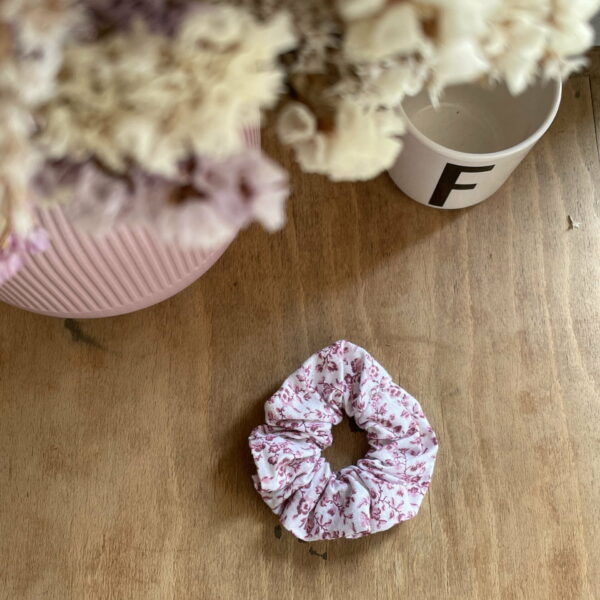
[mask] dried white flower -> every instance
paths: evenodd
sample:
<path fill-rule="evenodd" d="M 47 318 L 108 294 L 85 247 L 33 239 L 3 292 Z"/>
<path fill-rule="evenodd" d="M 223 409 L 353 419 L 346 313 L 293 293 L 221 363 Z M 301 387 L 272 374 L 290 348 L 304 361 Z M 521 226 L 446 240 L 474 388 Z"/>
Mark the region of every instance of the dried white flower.
<path fill-rule="evenodd" d="M 62 60 L 62 47 L 78 21 L 79 14 L 70 0 L 56 0 L 52 2 L 41 2 L 34 0 L 3 0 L 0 4 L 0 124 L 0 253 L 11 240 L 28 238 L 35 228 L 36 223 L 28 192 L 30 180 L 41 161 L 40 153 L 30 139 L 35 129 L 34 110 L 54 93 L 56 75 Z M 24 246 L 19 251 L 26 252 L 28 247 Z"/>
<path fill-rule="evenodd" d="M 378 101 L 382 106 L 389 107 L 396 107 L 401 103 L 405 96 L 409 96 L 416 95 L 422 89 L 425 82 L 427 73 L 424 69 L 420 69 L 409 61 L 405 63 L 394 64 L 388 68 L 383 70 L 380 75 L 373 80 L 372 85 L 377 96 Z"/>
<path fill-rule="evenodd" d="M 342 24 L 342 40 L 339 51 L 331 51 L 323 58 L 331 68 L 321 68 L 318 72 L 327 74 L 327 81 L 304 79 L 294 88 L 298 97 L 319 112 L 321 106 L 332 106 L 340 114 L 341 104 L 347 100 L 373 116 L 381 108 L 391 109 L 401 103 L 405 95 L 414 95 L 426 86 L 435 102 L 446 87 L 487 78 L 505 81 L 513 94 L 520 93 L 538 78 L 564 77 L 583 63 L 580 55 L 591 43 L 593 33 L 588 20 L 600 7 L 600 0 L 351 0 L 337 0 L 336 5 Z M 318 130 L 317 120 L 308 118 L 310 111 L 295 106 L 283 112 L 279 122 L 280 137 L 295 147 L 302 166 L 308 170 L 329 173 L 334 179 L 339 177 L 339 164 L 331 155 L 337 151 L 345 153 L 346 149 L 331 142 L 339 137 L 339 126 L 333 133 Z M 317 128 L 310 140 L 303 139 L 313 126 Z M 365 140 L 360 135 L 355 129 L 356 139 Z"/>
<path fill-rule="evenodd" d="M 345 55 L 350 62 L 375 62 L 401 54 L 409 54 L 421 51 L 427 43 L 415 8 L 409 2 L 399 4 L 392 4 L 379 14 L 373 17 L 349 22 L 346 31 L 344 47 Z"/>
<path fill-rule="evenodd" d="M 351 179 L 356 180 L 370 179 L 391 166 L 401 148 L 400 135 L 405 131 L 402 119 L 393 111 L 368 108 L 348 98 L 343 98 L 338 105 L 332 131 L 317 131 L 311 136 L 300 135 L 298 141 L 292 143 L 299 163 L 305 171 L 324 174 L 334 181 Z M 290 112 L 284 112 L 285 125 L 290 124 Z M 295 116 L 306 113 L 294 106 Z M 294 130 L 285 126 L 280 128 L 289 134 Z M 302 133 L 309 132 L 307 127 Z"/>
<path fill-rule="evenodd" d="M 81 17 L 73 0 L 57 0 L 53 2 L 41 2 L 37 0 L 3 0 L 0 4 L 0 44 L 3 48 L 0 52 L 0 89 L 11 88 L 25 105 L 34 106 L 48 99 L 54 93 L 56 76 L 62 61 L 62 50 L 65 42 L 81 22 Z"/>
<path fill-rule="evenodd" d="M 435 58 L 432 62 L 432 78 L 430 89 L 434 96 L 438 96 L 445 87 L 475 81 L 489 70 L 490 64 L 477 44 L 468 39 L 459 40 L 439 48 Z"/>
<path fill-rule="evenodd" d="M 277 56 L 295 44 L 290 21 L 283 13 L 261 24 L 244 11 L 229 6 L 199 10 L 187 17 L 174 38 L 152 32 L 141 22 L 131 31 L 109 35 L 94 42 L 68 47 L 57 94 L 44 111 L 45 126 L 39 141 L 51 159 L 60 159 L 67 156 L 81 161 L 94 156 L 110 169 L 124 173 L 132 160 L 147 171 L 173 178 L 181 161 L 190 153 L 207 156 L 228 156 L 244 148 L 243 129 L 258 123 L 261 110 L 274 104 L 282 90 L 283 73 L 277 62 Z"/>
<path fill-rule="evenodd" d="M 381 10 L 385 5 L 387 0 L 337 0 L 337 8 L 340 15 L 344 20 L 349 21 L 367 18 L 371 17 Z"/>
<path fill-rule="evenodd" d="M 294 102 L 286 105 L 280 114 L 277 125 L 278 129 L 278 135 L 282 142 L 291 145 L 307 141 L 313 137 L 316 133 L 316 120 L 314 116 L 306 106 L 298 102 Z"/>
<path fill-rule="evenodd" d="M 335 60 L 336 51 L 338 50 L 342 33 L 334 0 L 319 1 L 315 0 L 302 1 L 296 0 L 229 0 L 230 3 L 244 7 L 261 19 L 266 20 L 282 10 L 291 15 L 293 24 L 297 37 L 293 60 L 288 63 L 288 73 L 325 73 L 331 60 Z M 211 0 L 218 3 L 223 0 Z"/>
<path fill-rule="evenodd" d="M 518 94 L 525 90 L 538 74 L 539 70 L 539 64 L 546 51 L 546 43 L 548 35 L 548 28 L 536 23 L 520 22 L 515 24 L 510 28 L 506 28 L 505 34 L 506 39 L 501 52 L 495 56 L 491 53 L 493 64 L 492 74 L 501 79 L 505 79 L 512 94 Z"/>

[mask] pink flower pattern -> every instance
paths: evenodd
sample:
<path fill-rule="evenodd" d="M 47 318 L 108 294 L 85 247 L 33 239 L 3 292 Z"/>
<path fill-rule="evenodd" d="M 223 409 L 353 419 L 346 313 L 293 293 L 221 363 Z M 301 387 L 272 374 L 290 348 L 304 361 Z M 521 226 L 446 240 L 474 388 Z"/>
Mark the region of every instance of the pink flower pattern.
<path fill-rule="evenodd" d="M 254 429 L 249 438 L 251 451 L 258 470 L 253 483 L 268 506 L 280 517 L 282 525 L 304 541 L 360 537 L 385 530 L 416 515 L 430 483 L 437 452 L 436 436 L 417 401 L 392 381 L 388 373 L 363 349 L 347 341 L 339 341 L 309 358 L 265 404 L 266 423 Z M 320 452 L 332 443 L 332 426 L 341 423 L 344 412 L 367 432 L 370 449 L 364 459 L 335 473 Z"/>

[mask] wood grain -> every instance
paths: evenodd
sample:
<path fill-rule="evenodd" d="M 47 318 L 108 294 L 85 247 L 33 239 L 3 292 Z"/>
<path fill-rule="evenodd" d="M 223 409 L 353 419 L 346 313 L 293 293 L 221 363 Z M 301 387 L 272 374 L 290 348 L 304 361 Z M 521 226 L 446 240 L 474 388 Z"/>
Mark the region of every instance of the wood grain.
<path fill-rule="evenodd" d="M 458 600 L 523 599 L 600 599 L 600 265 L 599 164 L 589 72 L 568 82 L 561 111 L 553 128 L 495 198 L 469 210 L 446 212 L 429 209 L 404 198 L 385 175 L 370 183 L 337 185 L 294 172 L 288 226 L 273 237 L 256 228 L 244 233 L 206 277 L 174 299 L 141 313 L 105 320 L 67 323 L 0 306 L 0 598 L 8 600 L 318 599 L 413 598 Z M 247 435 L 262 419 L 262 403 L 310 353 L 341 337 L 365 346 L 422 405 L 440 437 L 441 450 L 432 487 L 421 512 L 415 519 L 385 533 L 361 540 L 303 544 L 283 530 L 252 488 Z M 364 451 L 364 437 L 343 424 L 335 430 L 336 442 L 327 454 L 338 467 Z M 284 164 L 290 160 L 271 140 L 267 146 Z M 569 230 L 567 215 L 582 223 L 581 229 Z"/>
<path fill-rule="evenodd" d="M 594 121 L 596 132 L 597 144 L 599 155 L 600 153 L 600 47 L 594 47 L 589 53 L 588 75 L 590 83 Z"/>

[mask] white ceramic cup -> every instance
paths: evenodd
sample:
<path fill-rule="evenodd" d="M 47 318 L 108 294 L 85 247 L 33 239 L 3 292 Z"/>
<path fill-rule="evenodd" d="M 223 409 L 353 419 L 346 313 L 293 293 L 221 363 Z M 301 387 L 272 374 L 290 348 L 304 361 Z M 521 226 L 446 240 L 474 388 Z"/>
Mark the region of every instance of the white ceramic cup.
<path fill-rule="evenodd" d="M 429 206 L 445 209 L 458 209 L 481 203 L 496 192 L 551 125 L 560 105 L 562 85 L 558 80 L 537 83 L 518 96 L 512 96 L 504 83 L 488 90 L 477 84 L 454 86 L 445 91 L 438 108 L 432 107 L 427 90 L 405 100 L 402 107 L 408 130 L 403 138 L 404 146 L 395 164 L 389 171 L 391 177 L 402 191 L 416 201 Z"/>

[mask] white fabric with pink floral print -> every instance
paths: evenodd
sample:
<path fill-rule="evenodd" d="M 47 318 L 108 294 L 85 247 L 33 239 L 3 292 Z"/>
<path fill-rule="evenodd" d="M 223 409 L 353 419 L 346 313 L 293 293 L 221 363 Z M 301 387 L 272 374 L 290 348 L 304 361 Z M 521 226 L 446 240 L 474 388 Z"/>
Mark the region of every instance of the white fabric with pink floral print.
<path fill-rule="evenodd" d="M 308 359 L 265 404 L 266 424 L 254 429 L 248 440 L 258 472 L 253 478 L 256 489 L 273 512 L 280 516 L 282 525 L 299 538 L 306 541 L 342 538 L 356 538 L 385 530 L 416 515 L 430 483 L 437 452 L 436 436 L 417 401 L 395 383 L 381 365 L 365 350 L 347 341 L 338 341 Z M 370 449 L 364 458 L 334 473 L 320 452 L 332 443 L 332 426 L 342 422 L 344 412 L 367 432 Z"/>

